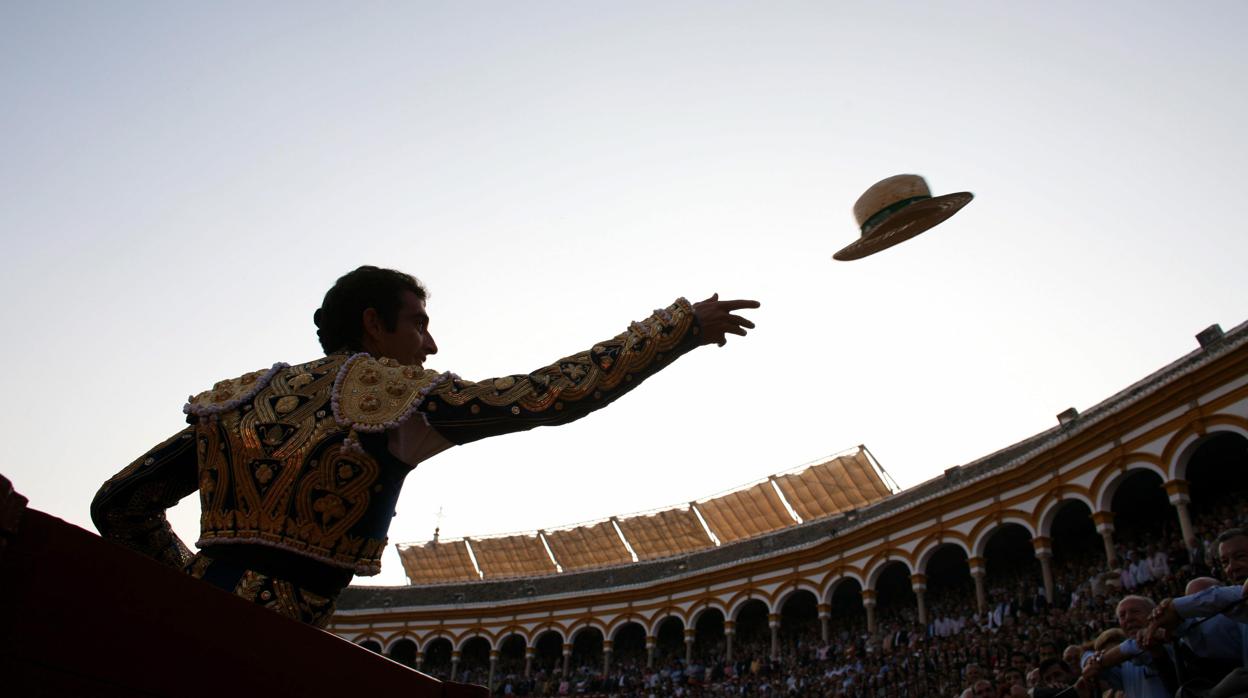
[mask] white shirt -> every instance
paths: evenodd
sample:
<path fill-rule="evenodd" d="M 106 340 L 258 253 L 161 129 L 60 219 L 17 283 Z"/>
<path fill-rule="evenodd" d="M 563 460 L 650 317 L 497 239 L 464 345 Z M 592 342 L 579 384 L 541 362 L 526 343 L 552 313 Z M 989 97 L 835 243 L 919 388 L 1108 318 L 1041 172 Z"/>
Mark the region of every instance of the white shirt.
<path fill-rule="evenodd" d="M 1163 551 L 1157 551 L 1149 560 L 1149 566 L 1154 579 L 1159 579 L 1170 575 L 1170 571 L 1168 561 L 1168 557 Z"/>

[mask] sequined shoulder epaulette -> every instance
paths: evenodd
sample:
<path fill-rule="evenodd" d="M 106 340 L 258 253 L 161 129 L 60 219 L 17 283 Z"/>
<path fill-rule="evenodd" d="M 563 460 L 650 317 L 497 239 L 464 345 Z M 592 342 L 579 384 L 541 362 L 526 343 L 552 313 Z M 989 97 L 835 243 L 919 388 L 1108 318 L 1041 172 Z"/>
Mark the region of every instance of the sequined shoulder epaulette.
<path fill-rule="evenodd" d="M 452 374 L 402 365 L 393 359 L 383 358 L 377 359 L 364 352 L 352 356 L 345 362 L 340 370 L 332 391 L 332 405 L 335 418 L 340 425 L 353 431 L 380 432 L 396 428 L 408 419 L 417 409 L 424 397 L 439 384 L 452 378 Z"/>
<path fill-rule="evenodd" d="M 236 378 L 218 381 L 212 388 L 190 397 L 183 410 L 186 414 L 202 417 L 226 412 L 236 409 L 256 396 L 273 378 L 279 371 L 289 368 L 289 364 L 279 362 L 269 368 L 253 371 Z"/>

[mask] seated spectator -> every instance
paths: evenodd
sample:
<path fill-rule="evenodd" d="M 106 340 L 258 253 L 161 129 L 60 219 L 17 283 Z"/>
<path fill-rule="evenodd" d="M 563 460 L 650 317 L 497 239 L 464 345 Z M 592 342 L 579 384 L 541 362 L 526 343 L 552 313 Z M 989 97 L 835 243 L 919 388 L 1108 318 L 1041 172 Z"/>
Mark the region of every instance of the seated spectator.
<path fill-rule="evenodd" d="M 1083 653 L 1082 647 L 1077 644 L 1070 644 L 1062 651 L 1061 659 L 1066 662 L 1068 666 L 1074 667 L 1080 665 L 1080 659 Z"/>
<path fill-rule="evenodd" d="M 1151 584 L 1153 580 L 1149 563 L 1146 557 L 1141 555 L 1136 555 L 1132 554 L 1134 559 L 1130 566 L 1131 575 L 1134 580 L 1137 589 L 1144 586 Z"/>
<path fill-rule="evenodd" d="M 1040 675 L 1039 680 L 1039 687 L 1064 689 L 1072 686 L 1076 678 L 1071 668 L 1061 659 L 1052 658 L 1041 661 L 1039 668 Z"/>
<path fill-rule="evenodd" d="M 995 698 L 991 682 L 985 679 L 979 679 L 973 684 L 960 694 L 960 698 Z"/>

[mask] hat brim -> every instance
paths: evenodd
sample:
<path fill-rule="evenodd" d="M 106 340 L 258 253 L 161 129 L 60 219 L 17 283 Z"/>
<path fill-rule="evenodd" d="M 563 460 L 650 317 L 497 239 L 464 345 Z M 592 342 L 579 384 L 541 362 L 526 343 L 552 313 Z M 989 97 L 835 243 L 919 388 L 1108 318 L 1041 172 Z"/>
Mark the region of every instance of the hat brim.
<path fill-rule="evenodd" d="M 910 205 L 886 219 L 878 228 L 835 253 L 832 258 L 839 261 L 852 261 L 871 255 L 910 239 L 948 219 L 973 199 L 973 194 L 969 192 L 958 192 L 929 199 Z"/>

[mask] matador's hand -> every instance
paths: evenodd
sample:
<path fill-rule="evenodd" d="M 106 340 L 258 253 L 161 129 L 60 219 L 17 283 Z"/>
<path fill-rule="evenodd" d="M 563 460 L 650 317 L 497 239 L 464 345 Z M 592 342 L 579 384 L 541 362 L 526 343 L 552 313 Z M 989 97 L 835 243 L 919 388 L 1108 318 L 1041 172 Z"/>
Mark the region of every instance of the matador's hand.
<path fill-rule="evenodd" d="M 739 300 L 719 301 L 717 292 L 706 300 L 693 304 L 693 310 L 701 329 L 701 344 L 714 343 L 722 347 L 726 342 L 726 334 L 747 335 L 746 330 L 756 327 L 752 321 L 731 313 L 741 309 L 760 307 L 760 303 L 752 300 Z"/>

